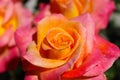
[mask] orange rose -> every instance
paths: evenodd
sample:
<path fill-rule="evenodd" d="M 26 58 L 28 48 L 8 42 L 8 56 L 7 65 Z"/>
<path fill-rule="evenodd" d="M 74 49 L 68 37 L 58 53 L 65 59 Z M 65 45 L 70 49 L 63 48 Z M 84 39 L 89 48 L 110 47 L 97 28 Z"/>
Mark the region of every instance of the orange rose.
<path fill-rule="evenodd" d="M 118 47 L 117 47 L 113 44 L 103 39 L 97 35 L 96 37 L 94 34 L 94 23 L 91 18 L 89 14 L 85 14 L 73 19 L 69 20 L 67 19 L 63 16 L 59 14 L 54 14 L 50 16 L 48 16 L 39 21 L 38 26 L 37 24 L 37 29 L 32 28 L 22 27 L 23 28 L 17 30 L 15 34 L 15 39 L 18 46 L 21 52 L 21 55 L 23 63 L 23 67 L 26 72 L 27 76 L 26 74 L 25 80 L 65 80 L 65 79 L 69 80 L 77 78 L 83 80 L 84 80 L 83 77 L 87 80 L 91 79 L 92 80 L 103 80 L 107 78 L 104 75 L 104 73 L 120 55 L 119 54 L 120 52 Z M 105 46 L 103 48 L 102 44 L 103 45 Z"/>

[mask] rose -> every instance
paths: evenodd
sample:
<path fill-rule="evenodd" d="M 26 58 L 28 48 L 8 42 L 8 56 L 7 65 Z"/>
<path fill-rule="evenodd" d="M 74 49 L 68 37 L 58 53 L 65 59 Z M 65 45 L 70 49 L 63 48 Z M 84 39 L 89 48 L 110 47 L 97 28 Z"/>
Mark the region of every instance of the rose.
<path fill-rule="evenodd" d="M 23 64 L 23 67 L 26 72 L 26 75 L 25 80 L 71 80 L 75 79 L 86 80 L 105 80 L 106 78 L 104 74 L 105 71 L 112 66 L 113 62 L 120 56 L 120 52 L 119 48 L 115 45 L 104 39 L 98 35 L 94 35 L 94 23 L 89 14 L 85 14 L 73 19 L 69 20 L 67 19 L 63 16 L 59 14 L 54 14 L 50 16 L 48 16 L 39 21 L 38 26 L 37 24 L 37 29 L 28 27 L 22 27 L 15 32 L 15 39 L 18 47 L 19 47 Z"/>
<path fill-rule="evenodd" d="M 54 13 L 61 13 L 67 17 L 68 18 L 72 18 L 80 15 L 84 13 L 89 12 L 92 16 L 94 20 L 96 23 L 96 32 L 99 32 L 100 29 L 105 29 L 107 26 L 107 24 L 109 20 L 110 16 L 115 8 L 115 5 L 113 1 L 111 0 L 101 0 L 103 1 L 99 0 L 51 0 L 51 12 Z"/>
<path fill-rule="evenodd" d="M 83 79 L 100 80 L 104 80 L 105 78 L 104 73 L 113 63 L 120 55 L 120 51 L 118 47 L 104 39 L 97 35 L 94 35 L 94 26 L 93 22 L 88 14 L 84 15 L 82 15 L 82 16 L 75 19 L 69 20 L 68 20 L 61 15 L 55 15 L 49 16 L 40 21 L 37 27 L 37 30 L 24 27 L 20 29 L 17 30 L 15 34 L 15 38 L 18 46 L 22 54 L 21 55 L 23 62 L 25 61 L 24 68 L 24 69 L 27 73 L 28 74 L 25 79 L 32 80 L 38 80 L 39 78 L 42 80 L 49 80 L 47 79 L 53 80 L 57 80 L 69 78 L 79 78 L 83 80 Z M 26 61 L 30 62 L 26 64 Z M 37 35 L 37 41 L 36 38 L 35 38 Z M 24 35 L 24 39 L 22 39 L 23 37 Z M 23 33 L 27 32 L 26 33 L 26 34 Z"/>
<path fill-rule="evenodd" d="M 111 0 L 101 0 L 103 1 L 99 0 L 50 0 L 50 5 L 47 5 L 43 7 L 40 7 L 40 11 L 39 13 L 35 18 L 35 22 L 39 21 L 39 20 L 45 16 L 50 15 L 51 12 L 51 14 L 54 13 L 61 13 L 66 17 L 69 19 L 76 17 L 87 12 L 89 12 L 93 18 L 95 22 L 96 30 L 95 30 L 97 34 L 101 29 L 105 29 L 107 26 L 110 16 L 115 9 L 115 5 L 113 1 Z"/>
<path fill-rule="evenodd" d="M 18 61 L 19 52 L 17 47 L 14 41 L 14 33 L 15 31 L 19 26 L 26 25 L 30 24 L 31 20 L 31 14 L 28 10 L 24 8 L 20 2 L 12 2 L 12 0 L 1 0 L 0 3 L 0 73 L 5 72 L 6 70 L 14 68 L 19 60 Z"/>

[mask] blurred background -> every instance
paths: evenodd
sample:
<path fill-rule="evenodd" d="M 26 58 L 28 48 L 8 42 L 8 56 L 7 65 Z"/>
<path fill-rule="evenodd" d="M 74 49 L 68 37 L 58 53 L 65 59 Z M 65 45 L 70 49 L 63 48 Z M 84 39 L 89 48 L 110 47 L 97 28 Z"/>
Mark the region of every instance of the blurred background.
<path fill-rule="evenodd" d="M 111 42 L 119 46 L 120 48 L 120 0 L 115 0 L 116 8 L 116 9 L 112 15 L 109 22 L 108 26 L 106 30 L 102 30 L 100 31 L 100 35 L 106 38 Z M 24 80 L 24 74 L 25 74 L 23 70 L 22 69 L 21 62 L 18 67 L 14 70 L 0 74 L 0 80 Z M 108 80 L 120 80 L 120 58 L 117 60 L 116 61 L 110 69 L 105 72 L 106 76 L 107 76 Z M 32 11 L 36 10 L 38 9 L 38 5 L 41 1 L 42 2 L 48 3 L 50 1 L 48 0 L 23 0 L 23 4 L 27 7 L 32 7 L 31 10 Z M 34 6 L 35 5 L 37 6 Z"/>

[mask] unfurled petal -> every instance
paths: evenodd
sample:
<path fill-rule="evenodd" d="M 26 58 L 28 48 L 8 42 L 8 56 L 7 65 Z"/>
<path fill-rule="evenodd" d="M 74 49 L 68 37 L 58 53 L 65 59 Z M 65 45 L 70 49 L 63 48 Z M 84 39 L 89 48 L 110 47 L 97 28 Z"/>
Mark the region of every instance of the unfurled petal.
<path fill-rule="evenodd" d="M 93 11 L 91 15 L 92 15 L 93 18 L 96 23 L 95 26 L 96 24 L 96 32 L 99 32 L 100 29 L 105 29 L 106 28 L 109 21 L 111 15 L 115 9 L 115 3 L 111 0 L 112 1 L 108 0 L 104 0 L 104 1 L 99 0 L 95 0 L 94 3 L 93 7 Z M 101 5 L 102 5 L 102 6 L 101 7 Z"/>
<path fill-rule="evenodd" d="M 72 19 L 78 21 L 79 21 L 81 25 L 82 24 L 86 29 L 86 38 L 87 38 L 85 42 L 86 44 L 85 43 L 83 48 L 87 48 L 85 49 L 83 49 L 83 52 L 82 50 L 81 55 L 84 54 L 84 56 L 88 54 L 89 53 L 91 53 L 92 48 L 93 49 L 94 35 L 95 31 L 95 27 L 93 26 L 95 26 L 93 20 L 92 20 L 90 15 L 87 13 L 79 17 Z M 76 66 L 79 66 L 81 62 L 80 62 L 82 58 L 79 58 L 78 62 L 77 62 Z M 86 52 L 87 54 L 85 54 Z"/>
<path fill-rule="evenodd" d="M 34 24 L 36 24 L 37 25 L 40 20 L 45 17 L 51 15 L 50 9 L 50 5 L 48 4 L 41 3 L 40 6 L 40 13 L 36 14 L 34 18 Z"/>
<path fill-rule="evenodd" d="M 86 41 L 87 40 L 86 42 L 87 46 L 88 51 L 87 49 L 88 52 L 86 53 L 90 53 L 92 49 L 94 37 L 95 30 L 95 26 L 94 22 L 91 17 L 90 14 L 86 13 L 87 14 L 84 14 L 81 16 L 73 19 L 80 22 L 80 24 L 82 24 L 86 29 L 87 37 Z"/>
<path fill-rule="evenodd" d="M 70 78 L 78 78 L 82 76 L 91 69 L 96 66 L 97 66 L 98 63 L 99 65 L 99 60 L 100 62 L 103 57 L 101 52 L 95 48 L 94 49 L 91 54 L 89 54 L 88 58 L 87 56 L 85 62 L 78 68 L 64 73 L 63 76 L 63 77 Z M 95 76 L 97 75 L 92 75 Z M 100 69 L 100 71 L 101 71 L 101 70 Z M 76 74 L 75 75 L 75 73 L 76 73 Z"/>
<path fill-rule="evenodd" d="M 15 4 L 15 8 L 18 19 L 18 23 L 19 21 L 18 26 L 22 26 L 31 25 L 32 19 L 32 13 L 27 9 L 23 7 L 21 3 L 19 3 L 19 2 Z M 24 15 L 23 16 L 23 14 L 24 14 Z"/>
<path fill-rule="evenodd" d="M 59 66 L 65 63 L 67 61 L 61 60 L 55 60 L 42 58 L 38 51 L 37 52 L 37 47 L 34 42 L 32 43 L 31 43 L 28 49 L 28 52 L 25 56 L 24 54 L 24 58 L 30 62 L 32 64 L 39 67 L 50 68 L 58 67 Z"/>
<path fill-rule="evenodd" d="M 34 27 L 33 30 L 30 26 L 29 28 L 29 24 L 28 26 L 24 26 L 19 28 L 15 33 L 15 39 L 16 43 L 20 50 L 22 56 L 23 55 L 24 55 L 28 46 L 30 43 L 31 41 L 32 43 L 32 37 L 35 32 L 36 29 Z"/>

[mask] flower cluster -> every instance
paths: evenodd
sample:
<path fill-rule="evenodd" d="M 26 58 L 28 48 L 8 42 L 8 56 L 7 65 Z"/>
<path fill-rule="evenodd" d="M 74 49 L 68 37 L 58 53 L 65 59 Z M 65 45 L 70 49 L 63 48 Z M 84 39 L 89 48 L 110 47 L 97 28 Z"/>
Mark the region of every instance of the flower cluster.
<path fill-rule="evenodd" d="M 25 80 L 107 80 L 107 79 L 104 73 L 112 66 L 116 59 L 120 58 L 120 49 L 116 45 L 105 39 L 99 35 L 100 30 L 106 28 L 110 17 L 115 8 L 114 1 L 110 0 L 102 0 L 104 1 L 98 0 L 50 0 L 50 4 L 40 3 L 40 10 L 36 11 L 34 15 L 24 7 L 22 6 L 21 1 L 11 0 L 1 0 L 0 4 L 0 72 L 5 72 L 11 63 L 11 62 L 15 64 L 14 66 L 19 63 L 20 59 L 22 62 L 22 67 L 25 72 Z M 16 59 L 19 61 L 12 61 Z"/>

